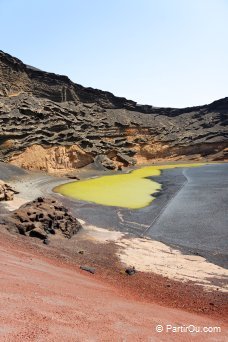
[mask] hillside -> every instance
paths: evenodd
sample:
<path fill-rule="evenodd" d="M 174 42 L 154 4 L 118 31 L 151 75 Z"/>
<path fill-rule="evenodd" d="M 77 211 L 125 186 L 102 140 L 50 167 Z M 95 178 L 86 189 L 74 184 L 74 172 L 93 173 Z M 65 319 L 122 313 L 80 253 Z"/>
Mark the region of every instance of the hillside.
<path fill-rule="evenodd" d="M 45 170 L 50 172 L 69 171 L 89 164 L 95 161 L 101 163 L 109 168 L 127 166 L 131 164 L 169 160 L 223 160 L 227 159 L 228 135 L 227 123 L 228 105 L 228 97 L 219 100 L 207 105 L 181 109 L 171 108 L 160 108 L 147 105 L 139 105 L 135 102 L 115 96 L 108 92 L 81 86 L 72 82 L 68 77 L 42 71 L 26 65 L 18 59 L 0 51 L 0 161 L 8 162 L 29 169 Z"/>

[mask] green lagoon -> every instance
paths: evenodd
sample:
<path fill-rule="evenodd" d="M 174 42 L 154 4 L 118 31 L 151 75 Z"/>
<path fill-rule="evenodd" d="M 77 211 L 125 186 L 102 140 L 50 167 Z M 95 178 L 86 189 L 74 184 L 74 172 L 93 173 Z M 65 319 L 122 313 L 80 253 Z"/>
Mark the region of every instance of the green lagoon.
<path fill-rule="evenodd" d="M 74 199 L 95 203 L 108 206 L 115 206 L 132 209 L 139 209 L 148 206 L 155 198 L 153 195 L 161 189 L 161 185 L 156 181 L 146 178 L 150 176 L 154 177 L 161 175 L 161 170 L 165 170 L 175 168 L 195 167 L 205 165 L 199 163 L 197 164 L 179 164 L 143 167 L 126 174 L 111 175 L 63 184 L 55 188 L 54 191 Z"/>

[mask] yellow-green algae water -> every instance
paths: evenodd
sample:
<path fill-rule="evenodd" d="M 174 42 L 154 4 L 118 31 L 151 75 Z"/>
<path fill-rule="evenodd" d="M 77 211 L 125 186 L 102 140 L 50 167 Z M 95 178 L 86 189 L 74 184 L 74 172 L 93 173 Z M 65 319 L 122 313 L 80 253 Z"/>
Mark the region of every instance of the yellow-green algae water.
<path fill-rule="evenodd" d="M 156 198 L 152 196 L 162 188 L 160 184 L 152 180 L 145 178 L 151 176 L 159 176 L 162 170 L 170 169 L 179 167 L 183 168 L 188 167 L 195 167 L 205 165 L 201 163 L 196 164 L 179 164 L 144 167 L 133 171 L 127 174 L 113 175 L 104 176 L 97 178 L 73 182 L 61 185 L 55 188 L 54 191 L 66 196 L 76 199 L 108 206 L 115 206 L 133 209 L 138 209 L 147 206 Z"/>

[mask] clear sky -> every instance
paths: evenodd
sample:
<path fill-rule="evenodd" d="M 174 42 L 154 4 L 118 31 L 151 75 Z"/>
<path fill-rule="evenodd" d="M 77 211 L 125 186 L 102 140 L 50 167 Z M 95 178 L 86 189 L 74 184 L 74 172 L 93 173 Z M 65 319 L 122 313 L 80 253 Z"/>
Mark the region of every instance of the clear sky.
<path fill-rule="evenodd" d="M 60 0 L 0 0 L 0 49 L 17 57 L 26 63 L 44 70 L 67 75 L 76 83 L 113 92 L 116 96 L 123 96 L 143 104 L 150 104 L 156 106 L 163 106 L 182 107 L 209 103 L 217 99 L 228 96 L 228 0 Z"/>

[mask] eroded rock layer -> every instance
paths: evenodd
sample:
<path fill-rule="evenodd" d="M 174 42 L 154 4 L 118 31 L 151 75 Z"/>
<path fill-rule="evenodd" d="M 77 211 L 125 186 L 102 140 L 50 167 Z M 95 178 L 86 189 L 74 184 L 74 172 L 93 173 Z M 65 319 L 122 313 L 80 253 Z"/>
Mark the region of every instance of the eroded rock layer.
<path fill-rule="evenodd" d="M 227 140 L 228 132 L 227 128 L 228 98 L 221 99 L 208 105 L 181 109 L 161 108 L 145 105 L 139 105 L 135 102 L 116 97 L 111 93 L 90 88 L 86 88 L 72 82 L 68 77 L 45 72 L 25 65 L 20 60 L 0 51 L 0 160 L 11 162 L 16 165 L 31 169 L 39 169 L 51 172 L 69 170 L 85 166 L 96 159 L 111 168 L 130 164 L 164 160 L 196 159 L 223 160 L 227 158 Z"/>

